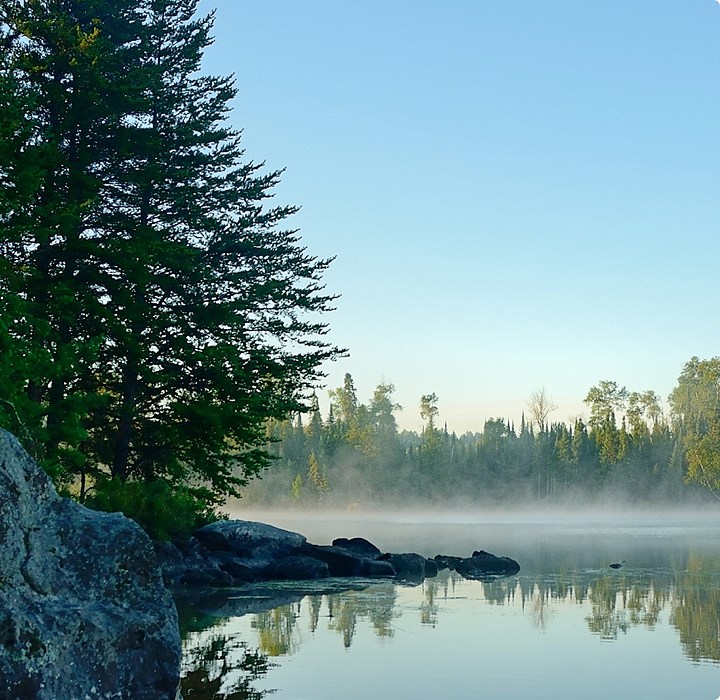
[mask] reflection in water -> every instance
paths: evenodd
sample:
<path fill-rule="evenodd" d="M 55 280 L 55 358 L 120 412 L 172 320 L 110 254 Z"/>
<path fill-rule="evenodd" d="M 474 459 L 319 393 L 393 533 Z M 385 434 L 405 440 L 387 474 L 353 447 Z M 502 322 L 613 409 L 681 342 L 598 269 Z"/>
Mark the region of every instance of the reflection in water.
<path fill-rule="evenodd" d="M 223 617 L 197 613 L 193 617 L 183 616 L 185 644 L 183 691 L 185 700 L 256 700 L 270 692 L 260 680 L 274 664 L 269 659 L 299 655 L 321 639 L 324 649 L 369 649 L 365 644 L 368 638 L 390 641 L 398 650 L 423 628 L 430 630 L 429 643 L 454 630 L 469 615 L 487 615 L 468 624 L 470 629 L 488 630 L 487 621 L 500 619 L 494 632 L 502 631 L 506 622 L 513 620 L 548 639 L 546 644 L 556 644 L 565 634 L 591 636 L 608 643 L 601 652 L 592 646 L 591 656 L 606 654 L 620 637 L 641 646 L 648 640 L 642 633 L 654 631 L 696 665 L 702 662 L 720 663 L 720 555 L 687 550 L 668 551 L 664 558 L 650 551 L 644 561 L 635 556 L 633 563 L 618 570 L 609 569 L 605 562 L 615 560 L 595 555 L 587 558 L 604 564 L 594 568 L 569 558 L 529 566 L 516 576 L 488 581 L 469 581 L 447 570 L 415 587 L 400 586 L 391 581 L 359 582 L 354 590 L 313 591 L 310 587 L 293 592 L 287 585 L 267 596 L 267 610 L 262 610 L 264 596 L 241 593 L 234 601 L 237 619 L 246 619 L 240 640 L 227 605 L 219 609 Z M 500 617 L 487 611 L 499 607 L 507 609 Z M 212 612 L 211 605 L 194 608 Z M 565 619 L 578 621 L 569 629 Z"/>
<path fill-rule="evenodd" d="M 549 590 L 535 583 L 531 596 L 530 607 L 533 625 L 540 631 L 545 632 L 555 611 L 551 606 L 552 597 Z"/>
<path fill-rule="evenodd" d="M 480 582 L 468 582 L 454 572 L 442 572 L 436 579 L 428 579 L 418 588 L 423 592 L 418 607 L 420 624 L 434 628 L 439 624 L 444 601 L 453 596 L 457 586 L 475 588 L 487 605 L 510 605 L 519 600 L 537 631 L 546 632 L 558 614 L 559 606 L 589 604 L 589 613 L 585 618 L 589 632 L 606 641 L 614 640 L 634 627 L 655 628 L 663 612 L 667 610 L 670 623 L 677 628 L 685 654 L 694 661 L 720 661 L 720 561 L 690 557 L 688 568 L 680 573 L 668 571 L 651 576 L 645 571 L 610 574 L 598 571 L 566 573 L 560 576 L 516 577 Z M 395 632 L 394 621 L 403 614 L 397 605 L 397 588 L 393 582 L 371 584 L 363 591 L 352 590 L 329 594 L 308 595 L 300 601 L 253 614 L 251 627 L 257 630 L 259 651 L 268 658 L 295 654 L 302 642 L 302 631 L 298 622 L 306 608 L 308 631 L 313 634 L 323 627 L 322 621 L 327 620 L 326 629 L 338 633 L 345 648 L 350 648 L 356 635 L 359 621 L 367 621 L 378 638 L 392 638 Z M 212 639 L 201 651 L 185 652 L 196 660 L 192 663 L 217 666 L 226 663 L 229 647 L 221 647 L 222 639 Z M 196 621 L 196 627 L 209 627 L 219 620 L 210 617 Z M 227 672 L 214 669 L 215 675 Z"/>
<path fill-rule="evenodd" d="M 296 623 L 300 616 L 302 604 L 306 604 L 308 608 L 309 629 L 312 634 L 317 631 L 322 616 L 327 617 L 329 630 L 337 632 L 342 636 L 344 646 L 349 649 L 354 638 L 359 620 L 369 620 L 377 637 L 392 637 L 394 633 L 392 621 L 401 614 L 395 610 L 396 596 L 396 589 L 393 583 L 374 584 L 367 590 L 358 591 L 353 590 L 330 594 L 307 596 L 302 603 L 277 607 L 272 610 L 255 614 L 251 626 L 258 630 L 260 650 L 269 656 L 273 657 L 291 655 L 297 650 L 301 642 L 301 631 Z"/>
<path fill-rule="evenodd" d="M 260 700 L 272 691 L 260 691 L 253 688 L 252 683 L 265 676 L 271 666 L 266 655 L 257 650 L 253 651 L 248 648 L 247 644 L 236 637 L 228 637 L 221 633 L 201 634 L 195 633 L 183 643 L 183 657 L 181 691 L 184 700 Z"/>
<path fill-rule="evenodd" d="M 284 605 L 255 615 L 252 626 L 258 630 L 260 650 L 271 657 L 290 655 L 295 652 L 300 642 L 296 634 L 296 622 L 300 612 L 300 602 L 290 605 Z"/>
<path fill-rule="evenodd" d="M 640 591 L 637 584 L 629 586 L 626 581 L 609 577 L 602 577 L 597 580 L 590 590 L 589 595 L 592 607 L 592 614 L 586 618 L 590 631 L 598 635 L 605 640 L 617 639 L 619 632 L 626 633 L 632 624 L 629 613 L 628 600 L 632 599 L 636 613 L 634 617 L 636 626 L 638 618 L 637 611 L 646 607 L 657 608 L 653 601 L 648 607 L 648 591 Z"/>
<path fill-rule="evenodd" d="M 720 661 L 720 591 L 718 587 L 718 572 L 720 572 L 720 559 L 710 560 L 691 555 L 688 562 L 688 566 L 682 577 L 675 597 L 671 619 L 672 624 L 678 629 L 684 652 L 694 663 L 705 660 Z"/>
<path fill-rule="evenodd" d="M 421 624 L 433 627 L 437 626 L 438 618 L 439 606 L 436 599 L 438 595 L 440 587 L 440 582 L 436 579 L 427 579 L 424 584 L 424 598 L 420 605 L 420 618 Z M 445 597 L 447 597 L 447 579 L 445 579 L 443 588 L 444 588 Z"/>

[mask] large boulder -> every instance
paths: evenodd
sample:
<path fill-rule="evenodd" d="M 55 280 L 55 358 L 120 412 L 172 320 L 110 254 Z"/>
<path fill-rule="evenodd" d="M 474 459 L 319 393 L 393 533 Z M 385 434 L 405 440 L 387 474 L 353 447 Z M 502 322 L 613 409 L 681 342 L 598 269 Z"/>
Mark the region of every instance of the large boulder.
<path fill-rule="evenodd" d="M 409 581 L 421 581 L 427 576 L 426 567 L 428 560 L 420 554 L 414 553 L 386 553 L 381 556 L 381 560 L 390 563 L 395 570 L 397 578 Z M 433 565 L 431 571 L 431 575 L 437 575 L 437 566 Z"/>
<path fill-rule="evenodd" d="M 379 548 L 367 540 L 361 537 L 354 537 L 352 538 L 338 538 L 332 541 L 332 546 L 345 549 L 365 558 L 373 559 L 377 559 L 381 556 L 382 552 Z"/>
<path fill-rule="evenodd" d="M 471 557 L 463 559 L 455 564 L 455 570 L 465 578 L 482 580 L 483 579 L 514 575 L 519 572 L 520 567 L 517 561 L 505 556 L 499 557 L 493 554 L 481 550 L 479 551 L 474 551 Z"/>
<path fill-rule="evenodd" d="M 358 577 L 381 576 L 393 576 L 395 572 L 393 568 L 385 562 L 381 562 L 363 556 L 343 547 L 322 545 L 315 545 L 306 542 L 302 547 L 298 548 L 298 554 L 323 562 L 327 565 L 330 577 Z"/>
<path fill-rule="evenodd" d="M 262 523 L 242 520 L 220 520 L 197 530 L 194 536 L 204 548 L 212 551 L 231 552 L 240 560 L 245 559 L 252 563 L 253 568 L 267 565 L 291 553 L 307 541 L 303 535 Z"/>
<path fill-rule="evenodd" d="M 181 649 L 175 605 L 162 580 L 150 540 L 137 525 L 120 514 L 97 513 L 59 496 L 43 471 L 29 458 L 12 435 L 0 430 L 0 630 L 0 697 L 10 700 L 57 700 L 62 698 L 175 699 L 179 682 Z"/>
<path fill-rule="evenodd" d="M 307 556 L 296 555 L 294 556 L 288 556 L 270 564 L 263 571 L 263 578 L 270 580 L 284 580 L 299 581 L 326 578 L 330 576 L 329 566 L 324 562 Z"/>
<path fill-rule="evenodd" d="M 169 545 L 155 545 L 166 583 L 174 587 L 186 585 L 202 585 L 214 587 L 235 586 L 275 577 L 282 579 L 293 579 L 300 576 L 303 566 L 296 561 L 288 563 L 284 570 L 279 563 L 286 558 L 295 555 L 306 542 L 306 538 L 299 534 L 259 522 L 240 520 L 220 520 L 196 530 L 189 539 Z M 310 565 L 305 567 L 310 579 L 321 576 L 323 571 Z"/>

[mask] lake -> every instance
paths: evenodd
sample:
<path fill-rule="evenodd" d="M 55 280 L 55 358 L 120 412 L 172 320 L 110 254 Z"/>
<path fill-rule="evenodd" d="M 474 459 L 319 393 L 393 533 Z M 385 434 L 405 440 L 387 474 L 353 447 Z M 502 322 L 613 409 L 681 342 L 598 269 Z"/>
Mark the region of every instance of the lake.
<path fill-rule="evenodd" d="M 720 513 L 626 515 L 617 513 L 445 514 L 309 514 L 236 512 L 232 516 L 261 521 L 302 533 L 315 544 L 328 544 L 336 537 L 364 536 L 385 551 L 468 556 L 477 548 L 516 559 L 522 565 L 519 575 L 488 581 L 471 581 L 447 571 L 416 586 L 385 581 L 353 581 L 351 590 L 317 591 L 317 584 L 272 584 L 244 589 L 188 607 L 179 602 L 184 637 L 183 692 L 186 700 L 255 700 L 271 695 L 279 700 L 365 700 L 372 697 L 413 698 L 596 699 L 716 700 L 720 695 Z M 612 569 L 608 564 L 622 561 L 622 568 Z"/>

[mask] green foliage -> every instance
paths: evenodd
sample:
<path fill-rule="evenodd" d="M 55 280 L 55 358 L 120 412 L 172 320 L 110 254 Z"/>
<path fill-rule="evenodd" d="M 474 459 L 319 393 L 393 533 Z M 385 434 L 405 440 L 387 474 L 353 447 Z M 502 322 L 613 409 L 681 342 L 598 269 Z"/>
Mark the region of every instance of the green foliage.
<path fill-rule="evenodd" d="M 316 456 L 314 452 L 312 452 L 309 457 L 308 475 L 310 483 L 311 483 L 320 499 L 330 490 L 330 488 L 327 476 L 322 472 Z"/>
<path fill-rule="evenodd" d="M 669 397 L 676 429 L 683 447 L 687 470 L 686 477 L 688 481 L 697 483 L 716 494 L 720 494 L 720 356 L 705 361 L 693 356 L 685 365 L 678 379 L 678 384 Z"/>
<path fill-rule="evenodd" d="M 196 529 L 219 519 L 212 506 L 215 502 L 213 495 L 206 490 L 174 485 L 162 480 L 156 480 L 148 482 L 132 481 L 125 481 L 115 478 L 103 478 L 96 483 L 91 496 L 87 498 L 85 503 L 88 507 L 109 512 L 121 512 L 138 523 L 153 539 L 167 540 L 172 537 L 188 535 Z"/>
<path fill-rule="evenodd" d="M 657 396 L 651 391 L 629 394 L 626 412 L 618 425 L 615 416 L 625 392 L 609 381 L 600 384 L 604 407 L 590 431 L 579 417 L 571 424 L 547 423 L 546 418 L 553 405 L 544 392 L 536 392 L 532 423 L 522 418 L 519 432 L 504 418 L 487 419 L 481 432 L 459 436 L 426 424 L 438 420 L 437 396 L 429 393 L 421 398 L 422 415 L 426 422 L 421 434 L 398 430 L 393 412 L 400 408 L 392 401 L 393 385 L 379 384 L 367 405 L 357 400 L 351 375 L 346 376 L 342 387 L 330 392 L 331 401 L 327 417 L 323 421 L 316 404 L 306 425 L 297 417 L 274 423 L 270 433 L 277 441 L 270 446 L 279 459 L 271 474 L 245 491 L 246 500 L 265 503 L 318 503 L 352 508 L 401 503 L 462 503 L 467 505 L 500 504 L 523 502 L 573 505 L 611 494 L 614 501 L 646 503 L 656 499 L 677 501 L 697 493 L 697 488 L 685 483 L 684 451 L 677 448 L 678 436 L 663 419 Z M 337 403 L 352 395 L 352 428 L 335 417 L 348 413 Z M 631 407 L 635 410 L 629 431 L 627 425 Z M 544 426 L 533 433 L 534 423 Z M 708 439 L 699 447 L 710 447 Z"/>
<path fill-rule="evenodd" d="M 294 478 L 291 484 L 290 496 L 293 501 L 298 502 L 302 497 L 302 476 L 298 473 Z"/>
<path fill-rule="evenodd" d="M 600 382 L 598 386 L 593 386 L 589 391 L 584 401 L 591 407 L 590 426 L 597 427 L 609 423 L 614 415 L 624 410 L 628 395 L 628 390 L 624 387 L 619 387 L 616 382 L 604 380 Z"/>
<path fill-rule="evenodd" d="M 669 397 L 672 414 L 677 426 L 682 426 L 688 433 L 703 434 L 708 430 L 710 425 L 720 417 L 720 356 L 705 361 L 693 356 L 685 365 L 678 379 L 678 384 Z"/>
<path fill-rule="evenodd" d="M 324 294 L 321 279 L 330 261 L 308 256 L 295 231 L 282 228 L 295 207 L 266 205 L 281 174 L 245 160 L 239 134 L 224 122 L 236 92 L 231 78 L 205 76 L 200 71 L 203 52 L 211 43 L 212 16 L 197 16 L 198 0 L 87 0 L 75 2 L 7 0 L 0 8 L 0 193 L 0 372 L 0 423 L 15 432 L 60 484 L 107 476 L 120 481 L 161 481 L 181 490 L 185 484 L 201 482 L 219 496 L 233 494 L 267 466 L 265 421 L 299 411 L 321 374 L 320 364 L 342 352 L 322 340 L 327 328 L 318 315 L 330 309 L 333 297 Z"/>

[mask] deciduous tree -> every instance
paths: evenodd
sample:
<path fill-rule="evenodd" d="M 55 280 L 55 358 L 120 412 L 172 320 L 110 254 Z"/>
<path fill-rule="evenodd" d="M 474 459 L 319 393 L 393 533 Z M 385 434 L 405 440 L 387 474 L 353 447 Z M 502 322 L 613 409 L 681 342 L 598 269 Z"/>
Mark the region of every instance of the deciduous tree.
<path fill-rule="evenodd" d="M 539 432 L 545 431 L 548 415 L 557 409 L 557 404 L 554 403 L 549 395 L 544 388 L 534 391 L 527 403 L 530 413 L 531 420 L 536 426 Z"/>
<path fill-rule="evenodd" d="M 685 365 L 678 379 L 678 384 L 672 392 L 669 399 L 677 433 L 684 449 L 687 466 L 687 479 L 698 483 L 714 493 L 720 492 L 720 356 L 705 361 L 693 356 Z"/>

